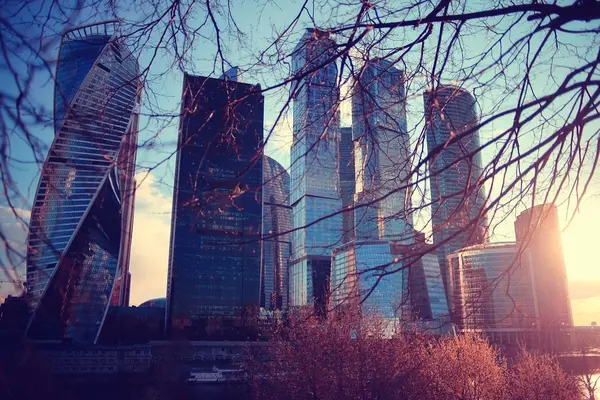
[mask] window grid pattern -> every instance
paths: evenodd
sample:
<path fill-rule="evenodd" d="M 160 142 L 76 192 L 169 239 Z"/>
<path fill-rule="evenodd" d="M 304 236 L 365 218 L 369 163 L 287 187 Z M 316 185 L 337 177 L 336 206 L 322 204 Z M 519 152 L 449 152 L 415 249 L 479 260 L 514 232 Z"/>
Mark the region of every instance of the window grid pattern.
<path fill-rule="evenodd" d="M 282 166 L 270 157 L 263 156 L 263 212 L 262 222 L 263 226 L 262 279 L 261 307 L 271 310 L 287 308 L 288 301 L 289 271 L 289 263 L 291 247 L 291 233 L 285 233 L 292 230 L 292 211 L 289 205 L 289 197 L 290 179 L 289 175 Z"/>
<path fill-rule="evenodd" d="M 403 295 L 406 291 L 404 272 L 388 273 L 401 267 L 400 260 L 391 255 L 390 244 L 385 241 L 357 241 L 336 249 L 333 256 L 331 278 L 331 295 L 332 305 L 336 307 L 361 304 L 361 310 L 366 313 L 377 315 L 382 318 L 395 320 L 401 316 Z"/>
<path fill-rule="evenodd" d="M 185 74 L 182 110 L 195 110 L 187 113 L 181 118 L 178 142 L 181 149 L 177 153 L 174 189 L 167 294 L 166 326 L 171 337 L 205 338 L 209 335 L 208 320 L 222 319 L 221 327 L 238 325 L 247 317 L 258 314 L 260 300 L 263 174 L 263 161 L 255 156 L 260 153 L 263 129 L 264 99 L 253 85 L 233 81 Z"/>
<path fill-rule="evenodd" d="M 532 329 L 538 328 L 538 309 L 533 289 L 531 267 L 525 256 L 520 258 L 517 245 L 511 244 L 494 244 L 467 247 L 449 256 L 450 271 L 448 292 L 453 319 L 459 328 L 468 329 L 517 328 Z"/>
<path fill-rule="evenodd" d="M 308 30 L 295 48 L 292 58 L 292 73 L 302 76 L 298 86 L 293 87 L 294 92 L 293 117 L 293 141 L 291 153 L 291 195 L 290 202 L 293 212 L 293 227 L 298 230 L 292 234 L 292 259 L 290 269 L 290 281 L 291 305 L 298 306 L 318 303 L 323 304 L 324 298 L 316 299 L 318 293 L 324 293 L 320 280 L 328 279 L 329 275 L 319 258 L 323 257 L 330 258 L 333 247 L 341 244 L 343 225 L 341 214 L 327 219 L 328 215 L 341 210 L 340 183 L 338 159 L 339 147 L 339 113 L 337 109 L 339 90 L 336 84 L 337 68 L 334 62 L 320 68 L 320 66 L 335 53 L 335 42 L 325 33 L 314 30 Z M 309 227 L 304 226 L 325 217 L 326 219 Z"/>
<path fill-rule="evenodd" d="M 432 158 L 429 164 L 432 211 L 433 237 L 436 244 L 444 241 L 458 231 L 462 232 L 442 245 L 438 247 L 438 257 L 442 270 L 442 278 L 447 281 L 448 255 L 466 246 L 487 242 L 487 217 L 479 215 L 484 207 L 486 198 L 484 188 L 478 183 L 482 173 L 481 152 L 476 151 L 480 147 L 479 132 L 475 131 L 456 142 L 446 147 Z M 425 117 L 430 119 L 426 124 L 426 138 L 429 152 L 445 144 L 451 137 L 458 135 L 476 125 L 478 120 L 475 98 L 465 90 L 452 86 L 442 86 L 434 92 L 428 90 L 424 94 Z M 479 220 L 475 226 L 467 228 L 468 224 L 475 219 Z M 464 156 L 475 152 L 473 157 Z"/>
<path fill-rule="evenodd" d="M 88 27 L 85 35 L 77 36 L 66 34 L 63 38 L 57 70 L 57 79 L 55 91 L 55 137 L 44 165 L 33 206 L 28 241 L 27 266 L 27 284 L 31 307 L 34 312 L 29 331 L 43 338 L 60 339 L 64 337 L 93 343 L 99 330 L 110 296 L 123 246 L 129 245 L 129 241 L 114 245 L 113 240 L 121 241 L 122 218 L 128 212 L 120 205 L 123 199 L 130 195 L 131 186 L 122 186 L 125 180 L 132 179 L 133 169 L 120 169 L 126 163 L 121 152 L 123 142 L 135 143 L 126 156 L 135 155 L 137 126 L 132 117 L 139 111 L 136 104 L 138 97 L 138 65 L 136 60 L 114 35 L 102 35 L 95 33 Z M 94 231 L 94 223 L 98 228 L 107 222 L 116 223 L 118 232 L 109 238 Z M 49 337 L 35 326 L 47 318 L 54 319 L 54 328 L 48 330 Z M 50 307 L 43 302 L 56 302 L 63 305 L 61 310 Z M 45 313 L 60 311 L 60 315 L 41 315 Z M 89 296 L 81 295 L 80 290 L 89 290 Z M 68 282 L 70 276 L 79 283 Z"/>
<path fill-rule="evenodd" d="M 403 72 L 384 60 L 373 60 L 366 65 L 360 79 L 360 84 L 355 87 L 352 97 L 353 131 L 353 139 L 355 143 L 356 198 L 357 204 L 374 203 L 355 210 L 356 232 L 357 239 L 368 240 L 384 239 L 389 240 L 401 240 L 409 235 L 412 224 L 412 217 L 408 211 L 410 207 L 406 189 L 399 189 L 408 184 L 407 178 L 410 171 L 409 148 L 409 138 L 407 134 L 406 107 Z M 382 200 L 376 200 L 385 196 Z"/>

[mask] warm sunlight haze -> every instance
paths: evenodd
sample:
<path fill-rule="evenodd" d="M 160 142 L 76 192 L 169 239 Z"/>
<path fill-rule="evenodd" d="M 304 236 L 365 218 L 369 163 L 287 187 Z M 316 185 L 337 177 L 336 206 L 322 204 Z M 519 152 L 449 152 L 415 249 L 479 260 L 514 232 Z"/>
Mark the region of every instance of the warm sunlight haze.
<path fill-rule="evenodd" d="M 600 224 L 600 197 L 585 199 L 580 206 L 580 211 L 575 216 L 569 226 L 563 221 L 563 245 L 574 321 L 575 325 L 588 325 L 593 321 L 600 322 L 600 259 L 598 255 L 598 246 L 600 246 L 598 231 Z"/>

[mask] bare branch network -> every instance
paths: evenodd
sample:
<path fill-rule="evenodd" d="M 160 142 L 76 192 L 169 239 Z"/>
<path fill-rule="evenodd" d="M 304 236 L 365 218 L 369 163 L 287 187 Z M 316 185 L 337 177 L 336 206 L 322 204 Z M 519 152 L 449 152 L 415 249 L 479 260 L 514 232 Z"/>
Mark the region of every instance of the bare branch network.
<path fill-rule="evenodd" d="M 34 192 L 53 138 L 55 101 L 68 102 L 68 87 L 54 91 L 60 34 L 70 27 L 112 18 L 119 21 L 119 37 L 139 62 L 139 73 L 104 95 L 116 100 L 127 86 L 139 86 L 139 136 L 135 166 L 137 176 L 154 177 L 163 190 L 172 191 L 175 156 L 196 141 L 194 135 L 177 144 L 178 121 L 198 111 L 182 105 L 182 98 L 201 95 L 203 87 L 180 87 L 184 72 L 219 78 L 235 64 L 245 81 L 261 84 L 243 96 L 232 95 L 226 106 L 227 122 L 225 132 L 216 132 L 210 143 L 235 149 L 240 141 L 238 134 L 243 129 L 237 112 L 247 98 L 264 95 L 266 127 L 261 144 L 239 177 L 247 173 L 267 155 L 281 162 L 292 175 L 291 194 L 302 185 L 341 185 L 338 172 L 353 162 L 355 185 L 351 202 L 289 228 L 260 235 L 261 241 L 293 238 L 305 230 L 326 226 L 326 222 L 352 213 L 354 221 L 343 229 L 369 239 L 368 227 L 374 226 L 379 239 L 422 243 L 406 249 L 395 261 L 361 269 L 354 274 L 375 277 L 374 289 L 383 277 L 410 269 L 422 257 L 458 240 L 466 246 L 477 242 L 476 238 L 502 239 L 517 213 L 540 204 L 555 203 L 570 221 L 585 196 L 598 194 L 600 71 L 600 4 L 593 0 L 559 2 L 529 1 L 353 1 L 317 0 L 294 3 L 271 1 L 158 1 L 44 0 L 37 2 L 8 1 L 1 11 L 0 168 L 2 187 L 0 237 L 3 244 L 0 281 L 20 289 L 24 284 L 25 241 Z M 203 204 L 220 204 L 222 209 L 236 207 L 239 196 L 257 191 L 257 187 L 240 186 L 230 191 L 199 192 L 187 205 L 199 217 L 209 213 Z M 295 48 L 307 27 L 334 41 L 329 49 L 318 52 L 301 67 L 294 66 Z M 335 101 L 320 103 L 313 111 L 301 116 L 295 107 L 296 99 L 315 88 Z M 331 160 L 331 148 L 340 146 L 340 125 L 352 125 L 352 152 L 347 161 Z M 294 169 L 309 171 L 336 169 L 337 182 L 294 181 Z M 510 298 L 510 278 L 523 249 L 515 251 L 515 261 L 479 294 L 489 295 L 489 288 L 502 287 Z M 460 178 L 455 187 L 438 188 L 440 179 L 452 172 Z M 339 239 L 319 245 L 328 254 L 345 243 L 344 234 Z M 193 188 L 199 181 L 204 158 L 196 161 L 198 170 L 186 177 Z M 427 137 L 437 128 L 450 134 L 438 143 Z M 453 106 L 468 101 L 473 115 L 456 112 Z M 333 71 L 335 86 L 321 85 L 325 71 Z M 73 111 L 72 119 L 85 123 L 91 116 Z M 524 313 L 515 300 L 509 316 Z M 402 235 L 389 234 L 401 225 Z M 302 143 L 302 148 L 290 150 L 291 144 Z M 397 80 L 378 79 L 383 76 L 397 76 Z M 112 155 L 103 154 L 111 162 L 118 163 Z M 50 246 L 51 237 L 41 237 Z M 370 295 L 361 293 L 361 303 Z M 207 145 L 206 155 L 215 150 Z"/>

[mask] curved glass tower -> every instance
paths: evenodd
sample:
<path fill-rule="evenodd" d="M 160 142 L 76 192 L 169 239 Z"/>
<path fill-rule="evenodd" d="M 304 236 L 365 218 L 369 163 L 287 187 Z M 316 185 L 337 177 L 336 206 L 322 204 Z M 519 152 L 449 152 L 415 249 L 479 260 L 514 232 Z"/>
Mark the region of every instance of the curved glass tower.
<path fill-rule="evenodd" d="M 453 86 L 439 86 L 436 90 L 425 91 L 424 96 L 427 147 L 430 154 L 429 166 L 432 207 L 432 219 L 434 242 L 437 246 L 437 253 L 445 286 L 448 291 L 448 255 L 464 247 L 487 242 L 487 217 L 483 212 L 485 204 L 485 194 L 483 186 L 479 183 L 482 173 L 482 165 L 479 135 L 477 130 L 469 133 L 456 142 L 447 145 L 448 140 L 476 126 L 478 119 L 475 98 L 466 90 Z"/>
<path fill-rule="evenodd" d="M 534 291 L 535 284 L 530 264 L 526 258 L 521 262 L 521 251 L 515 243 L 491 243 L 466 247 L 448 256 L 451 267 L 449 271 L 449 289 L 448 294 L 453 320 L 460 329 L 498 329 L 505 328 L 536 329 L 538 325 L 539 306 Z"/>
<path fill-rule="evenodd" d="M 66 339 L 87 343 L 96 342 L 117 278 L 127 275 L 133 205 L 133 178 L 140 88 L 138 62 L 116 35 L 116 20 L 70 29 L 63 34 L 57 67 L 54 105 L 55 137 L 43 167 L 31 214 L 27 259 L 27 291 L 33 313 L 26 334 L 33 339 L 56 340 Z"/>
<path fill-rule="evenodd" d="M 290 177 L 284 168 L 276 161 L 268 156 L 263 156 L 263 198 L 262 221 L 263 240 L 262 259 L 262 279 L 261 306 L 269 310 L 281 310 L 287 308 L 288 302 L 288 270 L 291 247 L 290 239 L 292 226 L 292 211 L 289 205 Z"/>

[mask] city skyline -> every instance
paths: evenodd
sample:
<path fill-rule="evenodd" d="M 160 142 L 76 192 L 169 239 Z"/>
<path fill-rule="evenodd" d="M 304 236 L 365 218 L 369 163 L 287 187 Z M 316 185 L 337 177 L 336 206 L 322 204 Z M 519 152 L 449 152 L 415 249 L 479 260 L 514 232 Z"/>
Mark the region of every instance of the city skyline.
<path fill-rule="evenodd" d="M 592 320 L 590 317 L 584 319 L 580 319 L 581 322 L 579 323 L 589 323 L 588 321 Z M 143 301 L 150 297 L 151 296 L 142 296 L 139 301 Z M 147 192 L 147 196 L 153 196 L 156 194 L 148 193 Z M 154 293 L 160 295 L 163 293 L 160 291 Z M 139 286 L 136 288 L 134 285 L 134 290 L 136 289 L 140 290 Z M 159 199 L 163 199 L 165 198 L 161 196 Z M 146 187 L 146 185 L 143 186 Z M 151 181 L 150 184 L 152 183 Z"/>
<path fill-rule="evenodd" d="M 162 202 L 169 203 L 170 208 L 170 201 L 169 199 L 161 195 L 158 196 L 160 197 L 156 197 L 158 192 L 151 192 L 147 191 L 148 185 L 152 186 L 152 181 L 145 181 L 146 184 L 142 186 L 142 191 L 148 203 L 154 203 L 154 201 L 148 201 L 147 198 L 153 198 Z M 579 323 L 585 324 L 594 319 L 590 316 L 582 318 L 579 318 Z M 137 303 L 147 300 L 152 295 L 142 295 Z M 138 290 L 143 291 L 144 287 L 137 286 L 137 288 L 134 284 L 134 290 Z M 160 296 L 163 292 L 159 290 L 159 291 L 152 292 Z M 147 178 L 142 175 L 142 181 Z M 578 221 L 576 218 L 575 222 L 577 223 Z"/>
<path fill-rule="evenodd" d="M 600 270 L 596 251 L 600 211 L 600 0 L 498 2 L 385 0 L 377 2 L 259 0 L 250 2 L 218 1 L 81 0 L 74 2 L 8 0 L 3 7 L 0 66 L 0 335 L 1 398 L 153 398 L 297 399 L 394 398 L 596 398 L 600 393 Z"/>

